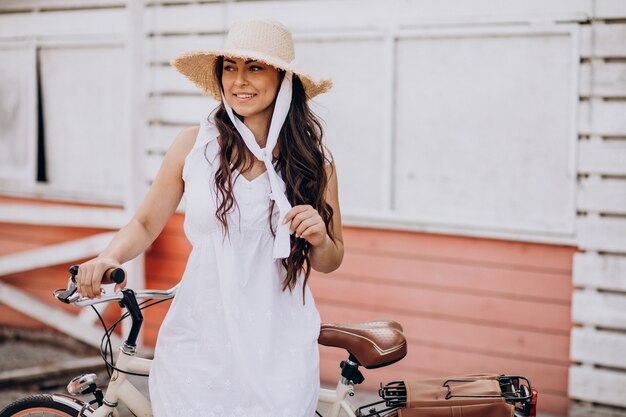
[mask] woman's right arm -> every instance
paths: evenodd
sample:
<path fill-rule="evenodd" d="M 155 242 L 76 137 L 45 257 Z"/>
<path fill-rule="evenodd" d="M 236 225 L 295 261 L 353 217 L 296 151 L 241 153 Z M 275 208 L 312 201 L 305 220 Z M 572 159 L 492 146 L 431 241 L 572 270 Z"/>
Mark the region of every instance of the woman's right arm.
<path fill-rule="evenodd" d="M 100 295 L 100 286 L 104 273 L 112 268 L 116 268 L 139 255 L 154 241 L 178 206 L 182 197 L 184 186 L 182 178 L 182 172 L 185 158 L 192 148 L 198 133 L 199 126 L 186 128 L 179 133 L 166 153 L 159 170 L 146 196 L 135 214 L 129 223 L 119 230 L 105 250 L 97 257 L 80 265 L 77 277 L 78 287 L 78 292 L 83 296 L 92 298 Z M 119 286 L 124 287 L 125 283 Z"/>

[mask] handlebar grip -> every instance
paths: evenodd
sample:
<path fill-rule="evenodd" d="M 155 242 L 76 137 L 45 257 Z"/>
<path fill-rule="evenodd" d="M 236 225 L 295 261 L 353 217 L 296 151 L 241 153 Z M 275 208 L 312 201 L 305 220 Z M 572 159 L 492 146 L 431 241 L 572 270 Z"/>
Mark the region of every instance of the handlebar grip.
<path fill-rule="evenodd" d="M 121 268 L 115 268 L 110 274 L 110 278 L 112 282 L 117 283 L 121 283 L 124 281 L 125 277 L 125 271 Z"/>

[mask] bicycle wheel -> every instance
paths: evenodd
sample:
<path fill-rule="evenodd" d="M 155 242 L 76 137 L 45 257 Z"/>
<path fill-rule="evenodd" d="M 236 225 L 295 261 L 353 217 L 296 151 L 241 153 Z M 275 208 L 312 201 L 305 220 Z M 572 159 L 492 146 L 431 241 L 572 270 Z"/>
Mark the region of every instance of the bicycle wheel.
<path fill-rule="evenodd" d="M 37 417 L 49 417 L 53 416 L 60 417 L 77 417 L 84 403 L 77 399 L 64 395 L 34 395 L 17 400 L 10 404 L 0 412 L 0 417 L 24 417 L 28 416 Z M 90 415 L 92 410 L 90 408 L 85 415 Z"/>

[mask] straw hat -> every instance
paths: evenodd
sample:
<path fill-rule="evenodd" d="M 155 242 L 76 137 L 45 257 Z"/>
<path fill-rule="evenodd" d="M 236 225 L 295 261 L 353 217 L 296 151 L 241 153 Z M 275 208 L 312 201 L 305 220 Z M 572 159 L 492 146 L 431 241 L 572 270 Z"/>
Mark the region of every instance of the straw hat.
<path fill-rule="evenodd" d="M 255 18 L 234 23 L 229 31 L 223 50 L 208 50 L 183 53 L 171 61 L 176 70 L 184 75 L 205 92 L 217 100 L 221 100 L 221 87 L 214 74 L 214 63 L 219 56 L 254 59 L 283 70 L 292 72 L 301 79 L 308 99 L 328 91 L 332 86 L 332 81 L 328 79 L 315 80 L 310 76 L 295 67 L 295 55 L 292 35 L 284 25 L 273 19 L 265 18 Z"/>

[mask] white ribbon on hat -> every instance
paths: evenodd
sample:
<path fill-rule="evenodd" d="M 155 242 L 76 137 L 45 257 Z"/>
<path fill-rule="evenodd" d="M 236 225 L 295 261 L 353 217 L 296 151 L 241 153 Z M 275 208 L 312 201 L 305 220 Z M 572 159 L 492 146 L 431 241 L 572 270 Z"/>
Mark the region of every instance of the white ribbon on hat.
<path fill-rule="evenodd" d="M 278 140 L 278 136 L 285 121 L 291 104 L 292 96 L 292 71 L 286 71 L 279 91 L 276 100 L 265 147 L 261 149 L 250 129 L 234 114 L 232 108 L 226 100 L 222 91 L 222 100 L 228 115 L 249 149 L 256 158 L 264 162 L 267 170 L 271 189 L 270 198 L 276 202 L 280 214 L 279 223 L 277 227 L 273 250 L 273 259 L 287 258 L 290 253 L 290 244 L 289 223 L 283 224 L 284 217 L 292 207 L 285 194 L 286 186 L 275 170 L 272 161 L 272 152 Z"/>

